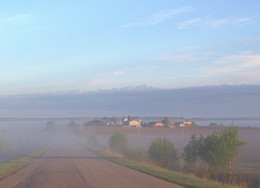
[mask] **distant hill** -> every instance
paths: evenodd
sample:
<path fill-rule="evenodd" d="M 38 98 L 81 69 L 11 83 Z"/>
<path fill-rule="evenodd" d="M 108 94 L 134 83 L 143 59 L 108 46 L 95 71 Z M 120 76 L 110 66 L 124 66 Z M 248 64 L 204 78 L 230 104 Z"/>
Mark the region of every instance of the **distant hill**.
<path fill-rule="evenodd" d="M 0 116 L 8 115 L 13 116 L 24 114 L 27 116 L 88 116 L 119 116 L 131 114 L 141 116 L 171 116 L 175 117 L 179 116 L 198 117 L 260 117 L 260 85 L 241 85 L 237 86 L 223 85 L 221 86 L 193 87 L 178 89 L 161 89 L 141 86 L 136 88 L 130 87 L 121 89 L 107 90 L 102 90 L 94 92 L 77 93 L 62 93 L 26 95 L 20 96 L 0 96 Z"/>

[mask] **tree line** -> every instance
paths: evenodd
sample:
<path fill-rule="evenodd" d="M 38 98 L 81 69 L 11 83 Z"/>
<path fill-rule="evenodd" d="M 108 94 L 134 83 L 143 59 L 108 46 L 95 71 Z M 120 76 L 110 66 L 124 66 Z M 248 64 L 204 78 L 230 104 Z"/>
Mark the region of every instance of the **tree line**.
<path fill-rule="evenodd" d="M 246 143 L 241 141 L 239 137 L 239 131 L 238 127 L 232 127 L 223 130 L 219 132 L 214 132 L 213 134 L 206 136 L 201 135 L 197 138 L 195 134 L 191 136 L 191 139 L 185 147 L 182 155 L 178 155 L 176 149 L 171 141 L 166 138 L 158 138 L 153 140 L 148 150 L 148 155 L 150 160 L 160 166 L 170 168 L 174 167 L 178 165 L 180 159 L 182 158 L 187 166 L 194 166 L 199 162 L 203 162 L 211 167 L 221 169 L 229 167 L 232 161 L 237 154 L 240 147 Z M 130 147 L 129 148 L 128 140 L 126 135 L 120 132 L 115 132 L 110 138 L 109 143 L 110 147 L 114 150 L 123 154 L 128 152 Z"/>

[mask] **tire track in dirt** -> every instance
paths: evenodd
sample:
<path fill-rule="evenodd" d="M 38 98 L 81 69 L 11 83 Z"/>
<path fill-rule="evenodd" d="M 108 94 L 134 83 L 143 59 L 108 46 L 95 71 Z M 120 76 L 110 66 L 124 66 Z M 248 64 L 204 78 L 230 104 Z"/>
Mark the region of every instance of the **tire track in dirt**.
<path fill-rule="evenodd" d="M 81 172 L 78 168 L 75 163 L 74 164 L 76 167 L 78 173 L 82 180 L 85 184 L 86 187 L 88 188 L 92 188 L 94 187 L 90 184 L 88 182 L 86 178 Z"/>

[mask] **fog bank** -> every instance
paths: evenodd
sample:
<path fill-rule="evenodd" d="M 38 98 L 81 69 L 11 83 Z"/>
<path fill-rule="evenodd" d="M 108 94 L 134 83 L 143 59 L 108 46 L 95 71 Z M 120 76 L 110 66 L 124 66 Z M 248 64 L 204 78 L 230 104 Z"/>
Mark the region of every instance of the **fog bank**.
<path fill-rule="evenodd" d="M 166 116 L 177 117 L 181 116 L 192 117 L 259 117 L 260 95 L 260 85 L 247 85 L 233 86 L 225 85 L 221 86 L 197 87 L 178 89 L 160 89 L 147 87 L 141 88 L 122 89 L 112 90 L 106 90 L 94 92 L 78 93 L 41 94 L 17 96 L 0 96 L 0 109 L 1 117 L 12 117 L 16 116 L 35 117 L 58 117 L 81 116 L 103 117 L 104 116 L 121 116 L 129 114 L 140 116 Z"/>

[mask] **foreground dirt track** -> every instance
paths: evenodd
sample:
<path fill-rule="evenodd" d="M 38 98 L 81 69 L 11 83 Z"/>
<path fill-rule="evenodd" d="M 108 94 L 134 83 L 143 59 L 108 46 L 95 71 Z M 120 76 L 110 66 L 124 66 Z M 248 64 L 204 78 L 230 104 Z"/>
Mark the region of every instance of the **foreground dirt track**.
<path fill-rule="evenodd" d="M 172 187 L 177 188 L 178 186 L 139 172 L 119 165 L 101 158 L 79 146 L 75 143 L 77 142 L 60 140 L 41 158 L 36 160 L 36 161 L 12 175 L 0 181 L 0 188 L 22 188 L 26 187 L 35 188 L 92 188 L 117 188 L 122 187 L 126 188 L 128 187 L 135 188 L 140 187 L 155 188 Z"/>

